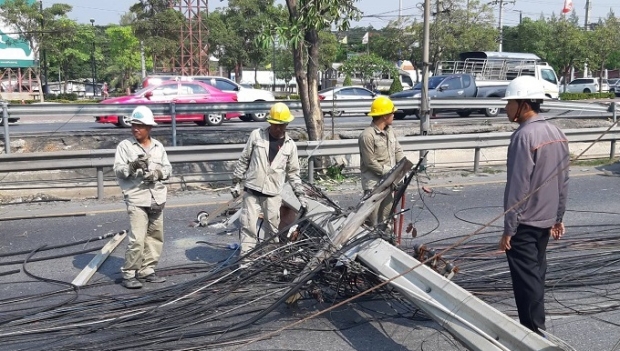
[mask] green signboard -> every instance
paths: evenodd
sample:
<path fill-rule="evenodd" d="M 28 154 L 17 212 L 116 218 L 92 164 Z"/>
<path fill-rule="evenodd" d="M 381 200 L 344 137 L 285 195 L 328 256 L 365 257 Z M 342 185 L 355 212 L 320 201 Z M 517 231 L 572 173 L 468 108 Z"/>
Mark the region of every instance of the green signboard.
<path fill-rule="evenodd" d="M 29 43 L 18 35 L 16 30 L 4 22 L 0 10 L 0 68 L 25 68 L 38 66 L 38 61 Z M 35 3 L 35 0 L 28 0 L 29 5 Z M 0 5 L 4 4 L 6 0 L 0 0 Z"/>

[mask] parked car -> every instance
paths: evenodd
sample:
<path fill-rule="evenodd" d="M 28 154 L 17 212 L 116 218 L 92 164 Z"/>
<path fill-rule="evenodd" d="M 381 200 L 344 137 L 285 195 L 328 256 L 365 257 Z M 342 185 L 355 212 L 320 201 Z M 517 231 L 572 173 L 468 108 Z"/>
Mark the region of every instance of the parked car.
<path fill-rule="evenodd" d="M 320 101 L 349 100 L 373 100 L 378 94 L 368 89 L 358 86 L 348 86 L 344 87 L 334 87 L 322 90 L 318 92 Z M 323 114 L 329 114 L 333 116 L 340 116 L 344 113 L 351 113 L 353 112 L 364 113 L 368 112 L 367 109 L 357 108 L 350 108 L 345 111 L 343 110 L 334 111 L 328 108 L 323 110 Z"/>
<path fill-rule="evenodd" d="M 429 95 L 430 99 L 449 99 L 472 98 L 499 98 L 504 96 L 507 84 L 499 81 L 491 82 L 476 82 L 475 78 L 470 74 L 453 74 L 434 76 L 429 78 Z M 421 98 L 422 83 L 417 83 L 412 90 L 408 90 L 396 93 L 389 96 L 395 101 L 396 107 L 400 110 L 395 115 L 395 119 L 403 119 L 408 115 L 413 115 L 419 119 L 419 111 L 416 109 L 402 109 L 398 107 L 398 100 L 409 98 Z M 469 109 L 463 109 L 443 110 L 434 109 L 433 113 L 452 111 L 456 111 L 461 117 L 466 117 L 477 110 Z M 500 108 L 487 108 L 479 111 L 489 117 L 496 117 L 499 113 Z"/>
<path fill-rule="evenodd" d="M 595 93 L 600 91 L 605 92 L 609 92 L 610 88 L 607 79 L 603 79 L 601 89 L 599 82 L 601 81 L 597 78 L 576 78 L 569 83 L 566 87 L 566 93 Z"/>
<path fill-rule="evenodd" d="M 146 87 L 131 95 L 107 99 L 100 103 L 105 104 L 139 104 L 168 103 L 174 101 L 178 103 L 230 103 L 237 102 L 237 98 L 236 94 L 223 92 L 207 84 L 194 81 L 174 81 L 164 81 L 164 82 Z M 187 122 L 193 122 L 202 126 L 207 125 L 214 126 L 221 125 L 224 119 L 229 119 L 238 117 L 242 114 L 236 112 L 220 113 L 215 112 L 203 114 L 199 113 L 185 114 L 177 114 L 176 119 L 176 123 Z M 130 116 L 126 115 L 107 115 L 95 117 L 97 123 L 112 123 L 119 127 L 130 127 Z M 168 115 L 160 116 L 155 115 L 155 121 L 159 123 L 171 123 L 171 116 Z"/>
<path fill-rule="evenodd" d="M 617 96 L 620 96 L 620 79 L 616 78 L 611 78 L 613 79 L 608 79 L 609 87 L 609 92 L 614 93 L 616 97 Z"/>
<path fill-rule="evenodd" d="M 227 78 L 216 76 L 192 76 L 191 79 L 195 81 L 199 81 L 210 85 L 224 92 L 235 93 L 239 102 L 250 102 L 271 101 L 275 101 L 275 98 L 272 92 L 266 90 L 250 88 L 245 87 Z M 269 111 L 250 113 L 240 117 L 241 120 L 246 121 L 254 121 L 261 122 L 266 120 L 268 112 Z"/>

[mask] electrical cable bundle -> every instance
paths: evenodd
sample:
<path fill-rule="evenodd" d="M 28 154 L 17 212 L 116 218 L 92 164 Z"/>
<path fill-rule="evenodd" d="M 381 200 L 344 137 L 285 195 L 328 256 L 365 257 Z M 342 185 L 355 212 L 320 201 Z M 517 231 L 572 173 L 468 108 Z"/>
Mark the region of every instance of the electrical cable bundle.
<path fill-rule="evenodd" d="M 104 284 L 95 284 L 77 288 L 68 283 L 53 281 L 30 274 L 33 278 L 64 287 L 47 293 L 20 297 L 20 306 L 15 306 L 16 300 L 0 300 L 0 348 L 8 350 L 112 350 L 145 349 L 153 350 L 218 348 L 243 343 L 264 332 L 261 324 L 286 315 L 300 303 L 329 303 L 358 294 L 377 284 L 379 279 L 361 264 L 344 259 L 343 253 L 365 241 L 376 239 L 381 233 L 372 232 L 352 240 L 341 248 L 330 248 L 331 256 L 308 272 L 306 267 L 319 251 L 331 246 L 329 234 L 325 232 L 329 222 L 342 215 L 341 210 L 332 201 L 321 201 L 335 210 L 333 215 L 322 215 L 317 218 L 302 217 L 277 234 L 286 241 L 275 245 L 272 238 L 261 242 L 247 256 L 230 258 L 214 265 L 192 265 L 159 269 L 162 274 L 191 274 L 200 276 L 187 282 L 140 294 L 128 294 L 120 296 L 92 295 L 90 290 Z M 416 315 L 416 309 L 407 302 L 397 299 L 393 302 L 396 314 Z M 387 287 L 364 299 L 392 300 L 394 294 Z M 35 250 L 24 260 L 23 269 L 28 272 L 29 259 L 37 259 L 39 252 Z M 294 240 L 286 240 L 286 235 L 292 228 L 299 233 Z M 293 304 L 287 304 L 287 299 L 298 293 L 302 298 Z M 240 260 L 251 261 L 247 267 L 239 266 Z M 38 308 L 24 308 L 32 303 Z M 318 197 L 318 190 L 314 189 L 313 195 Z M 45 304 L 52 299 L 55 303 Z"/>

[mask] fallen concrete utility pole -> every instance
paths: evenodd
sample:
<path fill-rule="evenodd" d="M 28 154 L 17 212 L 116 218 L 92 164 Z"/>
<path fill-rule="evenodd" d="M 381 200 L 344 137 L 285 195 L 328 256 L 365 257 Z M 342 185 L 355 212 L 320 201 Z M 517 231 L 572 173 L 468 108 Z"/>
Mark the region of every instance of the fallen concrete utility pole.
<path fill-rule="evenodd" d="M 492 307 L 404 252 L 381 239 L 377 239 L 358 246 L 357 259 L 380 275 L 383 280 L 394 279 L 388 282 L 409 300 L 421 309 L 470 349 L 484 351 L 540 350 L 549 351 L 575 351 L 569 345 L 554 337 L 545 339 L 496 309 Z"/>
<path fill-rule="evenodd" d="M 347 252 L 345 256 L 358 260 L 378 274 L 381 279 L 387 281 L 403 295 L 437 322 L 468 348 L 483 351 L 532 351 L 536 350 L 553 351 L 574 351 L 574 349 L 560 339 L 549 334 L 546 339 L 528 329 L 513 319 L 487 304 L 429 267 L 382 239 L 376 239 L 359 245 Z M 392 185 L 400 181 L 414 166 L 409 160 L 403 158 L 382 180 L 371 193 L 365 196 L 355 210 L 346 217 L 340 217 L 330 222 L 324 229 L 329 239 L 327 244 L 311 259 L 295 281 L 297 282 L 310 280 L 315 269 L 353 238 L 365 235 L 374 230 L 363 226 L 364 219 L 376 208 L 392 189 Z M 312 200 L 305 216 L 311 221 L 318 216 L 327 214 L 334 211 Z M 297 208 L 289 191 L 283 192 L 283 200 Z M 288 304 L 294 303 L 302 296 L 299 292 L 286 299 Z"/>

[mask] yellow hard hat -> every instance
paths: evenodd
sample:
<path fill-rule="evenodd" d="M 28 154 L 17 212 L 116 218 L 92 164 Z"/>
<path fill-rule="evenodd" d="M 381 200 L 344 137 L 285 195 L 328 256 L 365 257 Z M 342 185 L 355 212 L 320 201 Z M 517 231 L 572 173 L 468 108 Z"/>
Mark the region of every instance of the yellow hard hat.
<path fill-rule="evenodd" d="M 378 96 L 373 102 L 370 109 L 368 116 L 374 117 L 379 116 L 383 116 L 391 114 L 395 112 L 396 110 L 395 106 L 391 99 L 385 96 Z"/>
<path fill-rule="evenodd" d="M 293 121 L 294 117 L 290 111 L 287 105 L 281 102 L 277 102 L 271 107 L 269 116 L 266 121 L 272 124 L 287 124 Z"/>

